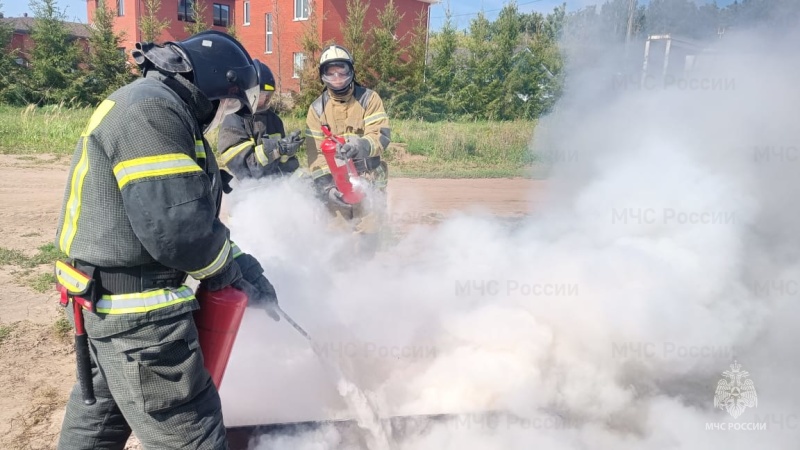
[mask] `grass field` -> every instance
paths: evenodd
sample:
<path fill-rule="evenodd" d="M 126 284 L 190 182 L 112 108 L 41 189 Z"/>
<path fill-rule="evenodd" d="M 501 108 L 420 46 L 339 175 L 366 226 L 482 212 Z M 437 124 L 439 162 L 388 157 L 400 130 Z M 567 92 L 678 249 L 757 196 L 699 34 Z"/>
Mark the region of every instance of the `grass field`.
<path fill-rule="evenodd" d="M 384 157 L 390 167 L 390 176 L 458 178 L 530 176 L 537 161 L 528 149 L 536 122 L 527 121 L 454 123 L 450 122 L 431 123 L 418 121 L 392 120 L 392 145 Z M 0 154 L 71 154 L 74 150 L 76 142 L 91 114 L 91 109 L 71 109 L 56 106 L 19 108 L 0 106 Z M 285 117 L 284 121 L 287 132 L 305 128 L 304 118 Z"/>

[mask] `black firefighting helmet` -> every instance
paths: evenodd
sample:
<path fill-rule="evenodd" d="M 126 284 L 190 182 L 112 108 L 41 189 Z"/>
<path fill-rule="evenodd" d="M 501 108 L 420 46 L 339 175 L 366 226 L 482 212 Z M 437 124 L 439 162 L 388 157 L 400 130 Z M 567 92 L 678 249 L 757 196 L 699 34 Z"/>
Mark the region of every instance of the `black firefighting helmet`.
<path fill-rule="evenodd" d="M 319 71 L 321 79 L 328 89 L 335 93 L 340 94 L 346 93 L 350 88 L 354 79 L 354 61 L 349 51 L 343 47 L 335 44 L 324 49 L 321 55 L 319 65 Z M 343 72 L 347 73 L 344 85 L 338 89 L 334 89 L 332 83 L 333 79 L 328 79 L 326 72 L 331 66 L 340 67 Z"/>
<path fill-rule="evenodd" d="M 227 99 L 234 99 L 240 102 L 239 106 L 247 109 L 251 112 L 255 110 L 255 106 L 258 99 L 258 78 L 252 59 L 242 45 L 228 34 L 212 30 L 199 33 L 188 38 L 174 43 L 184 53 L 192 68 L 192 82 L 212 101 L 221 101 Z"/>
<path fill-rule="evenodd" d="M 268 66 L 259 60 L 255 58 L 254 64 L 257 74 L 259 86 L 260 91 L 264 92 L 267 91 L 271 92 L 275 90 L 275 81 L 274 76 L 272 72 Z"/>

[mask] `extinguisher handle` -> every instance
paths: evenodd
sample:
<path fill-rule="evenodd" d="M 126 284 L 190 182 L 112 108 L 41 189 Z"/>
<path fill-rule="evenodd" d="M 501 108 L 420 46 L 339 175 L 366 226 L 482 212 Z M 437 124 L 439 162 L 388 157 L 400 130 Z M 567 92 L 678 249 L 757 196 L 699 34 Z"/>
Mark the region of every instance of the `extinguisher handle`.
<path fill-rule="evenodd" d="M 75 323 L 75 343 L 77 374 L 78 382 L 82 392 L 82 396 L 84 404 L 89 405 L 93 405 L 96 401 L 93 387 L 88 336 L 85 332 L 82 307 L 77 300 L 73 297 L 73 311 Z"/>
<path fill-rule="evenodd" d="M 75 334 L 75 344 L 77 364 L 77 377 L 82 393 L 83 402 L 87 405 L 93 405 L 96 401 L 93 388 L 89 350 L 88 335 L 84 334 Z"/>

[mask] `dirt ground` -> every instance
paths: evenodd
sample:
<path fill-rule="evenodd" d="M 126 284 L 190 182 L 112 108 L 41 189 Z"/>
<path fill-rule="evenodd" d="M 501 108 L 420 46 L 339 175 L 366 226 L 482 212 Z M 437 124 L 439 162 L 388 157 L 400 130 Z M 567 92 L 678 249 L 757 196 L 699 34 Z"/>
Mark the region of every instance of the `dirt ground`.
<path fill-rule="evenodd" d="M 38 293 L 19 281 L 19 267 L 0 265 L 0 449 L 23 450 L 50 449 L 55 447 L 66 401 L 74 380 L 74 357 L 71 341 L 60 336 L 54 325 L 61 314 L 55 293 Z M 508 217 L 518 217 L 527 214 L 537 203 L 544 191 L 544 181 L 521 179 L 391 179 L 389 184 L 390 220 L 397 224 L 435 223 L 457 211 L 481 211 Z M 69 158 L 52 156 L 16 156 L 0 155 L 0 233 L 3 237 L 1 247 L 20 251 L 32 257 L 39 247 L 52 241 L 54 235 L 68 170 Z M 49 271 L 51 267 L 38 267 L 41 273 Z"/>

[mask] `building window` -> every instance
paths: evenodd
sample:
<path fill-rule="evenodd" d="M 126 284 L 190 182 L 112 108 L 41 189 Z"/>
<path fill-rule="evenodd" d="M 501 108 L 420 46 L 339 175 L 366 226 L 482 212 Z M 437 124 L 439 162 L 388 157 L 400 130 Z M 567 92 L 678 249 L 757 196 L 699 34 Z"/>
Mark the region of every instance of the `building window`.
<path fill-rule="evenodd" d="M 124 16 L 125 13 L 124 8 L 124 0 L 117 0 L 116 5 L 117 3 L 117 16 L 121 17 Z"/>
<path fill-rule="evenodd" d="M 229 27 L 229 5 L 213 4 L 213 11 L 214 15 L 213 24 L 214 26 Z"/>
<path fill-rule="evenodd" d="M 273 53 L 273 28 L 272 15 L 273 14 L 269 13 L 265 15 L 266 40 L 265 49 L 265 53 Z"/>
<path fill-rule="evenodd" d="M 194 11 L 193 4 L 194 0 L 178 0 L 178 20 L 181 21 L 191 22 L 195 22 L 194 17 Z"/>
<path fill-rule="evenodd" d="M 295 0 L 294 5 L 294 10 L 295 20 L 305 20 L 309 18 L 309 0 Z"/>
<path fill-rule="evenodd" d="M 292 78 L 299 78 L 304 66 L 305 58 L 305 53 L 293 53 L 293 73 Z"/>
<path fill-rule="evenodd" d="M 249 0 L 244 2 L 243 13 L 243 25 L 250 25 L 250 4 Z"/>

